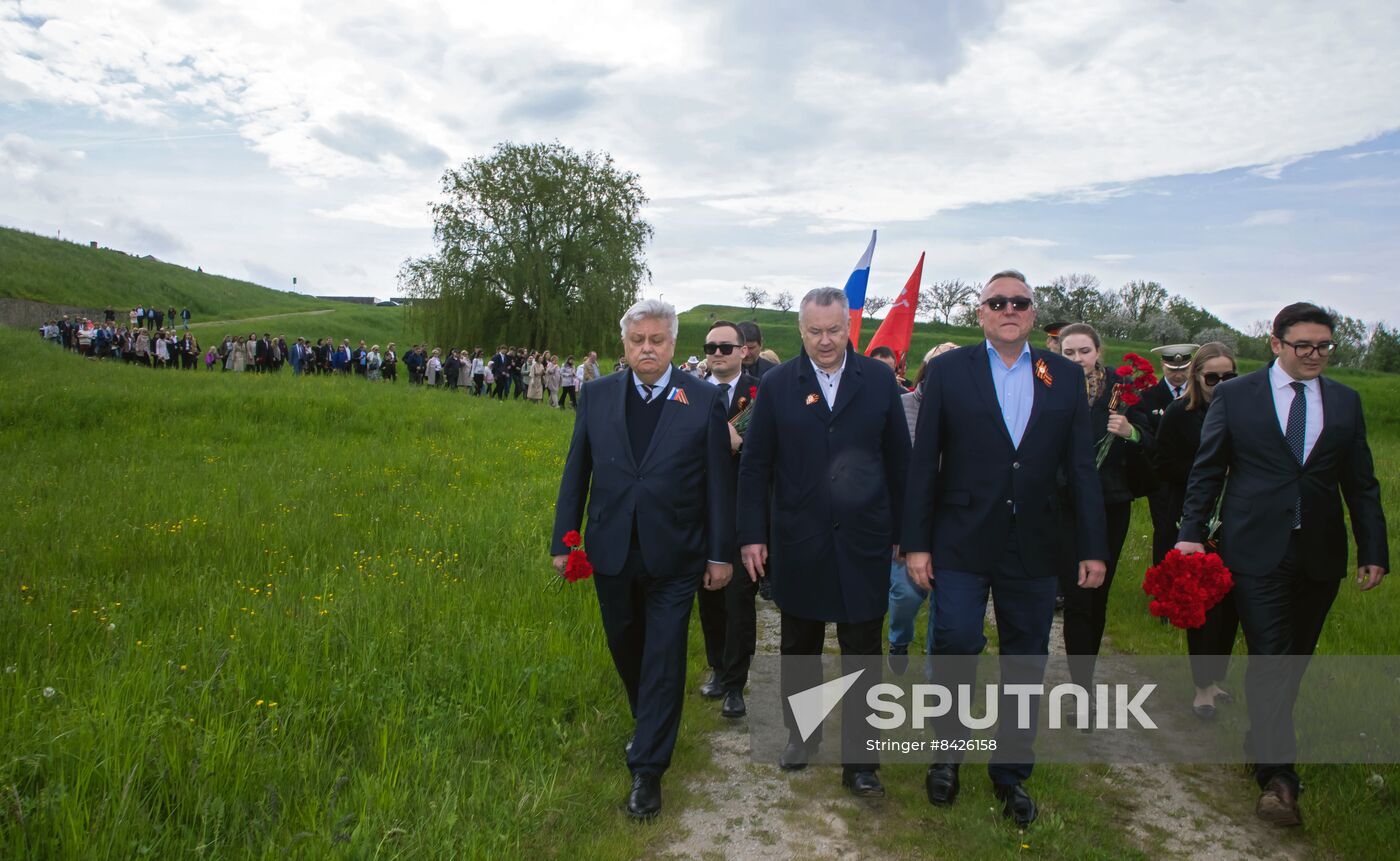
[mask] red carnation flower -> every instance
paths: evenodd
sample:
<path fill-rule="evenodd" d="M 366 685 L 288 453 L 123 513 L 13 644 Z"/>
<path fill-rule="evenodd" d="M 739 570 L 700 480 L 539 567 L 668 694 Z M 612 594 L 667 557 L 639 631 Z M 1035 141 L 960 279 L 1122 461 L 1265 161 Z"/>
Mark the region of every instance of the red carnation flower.
<path fill-rule="evenodd" d="M 1141 397 L 1134 391 L 1130 389 L 1122 392 L 1120 396 L 1121 402 L 1126 406 L 1130 407 L 1138 405 L 1141 401 Z"/>
<path fill-rule="evenodd" d="M 593 568 L 584 551 L 575 549 L 570 551 L 563 575 L 566 580 L 571 583 L 590 578 L 593 572 Z"/>
<path fill-rule="evenodd" d="M 1153 615 L 1166 618 L 1175 626 L 1185 628 L 1198 628 L 1204 624 L 1206 612 L 1217 604 L 1233 587 L 1233 576 L 1215 553 L 1184 555 L 1172 549 L 1160 564 L 1146 571 L 1143 590 L 1154 598 L 1148 607 Z"/>
<path fill-rule="evenodd" d="M 751 386 L 749 390 L 749 397 L 752 401 L 752 399 L 756 398 L 757 390 L 757 386 Z"/>
<path fill-rule="evenodd" d="M 582 543 L 582 538 L 580 534 L 577 530 L 571 530 L 564 535 L 563 542 L 567 548 L 578 548 Z"/>
<path fill-rule="evenodd" d="M 1134 373 L 1134 369 L 1127 365 L 1123 365 L 1116 368 L 1115 371 L 1116 375 L 1123 378 L 1130 378 Z"/>

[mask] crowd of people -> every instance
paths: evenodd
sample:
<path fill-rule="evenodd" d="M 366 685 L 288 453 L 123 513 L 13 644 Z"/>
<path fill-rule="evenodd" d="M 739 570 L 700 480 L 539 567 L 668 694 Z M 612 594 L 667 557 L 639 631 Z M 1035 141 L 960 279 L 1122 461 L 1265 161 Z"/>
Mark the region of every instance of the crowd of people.
<path fill-rule="evenodd" d="M 697 597 L 710 674 L 699 689 L 729 719 L 747 714 L 744 692 L 756 643 L 755 596 L 766 582 L 781 615 L 782 703 L 819 686 L 826 629 L 834 623 L 842 656 L 879 656 L 893 673 L 906 672 L 920 607 L 929 604 L 925 647 L 948 690 L 975 690 L 975 667 L 952 659 L 977 657 L 986 647 L 985 611 L 994 606 L 1000 655 L 1035 659 L 1002 663 L 1005 686 L 1042 683 L 1055 611 L 1060 605 L 1071 680 L 1092 692 L 1113 577 L 1124 552 L 1133 502 L 1146 497 L 1153 523 L 1151 562 L 1217 550 L 1234 576 L 1232 589 L 1187 636 L 1194 691 L 1180 691 L 1180 707 L 1205 722 L 1236 698 L 1221 686 L 1240 632 L 1252 661 L 1244 683 L 1250 730 L 1244 748 L 1259 789 L 1256 814 L 1277 826 L 1301 823 L 1293 712 L 1305 661 L 1274 672 L 1254 667 L 1256 656 L 1312 655 L 1349 560 L 1341 501 L 1348 507 L 1356 540 L 1356 582 L 1363 592 L 1379 586 L 1388 568 L 1386 525 L 1356 392 L 1322 376 L 1335 347 L 1333 317 L 1315 304 L 1289 304 L 1272 321 L 1272 364 L 1242 376 L 1227 344 L 1169 344 L 1154 349 L 1158 359 L 1110 369 L 1098 331 L 1082 322 L 1044 325 L 1045 348 L 1028 343 L 1036 324 L 1033 292 L 1022 274 L 1007 269 L 988 280 L 977 305 L 983 342 L 934 347 L 907 381 L 897 354 L 863 356 L 851 347 L 846 296 L 834 287 L 812 290 L 799 306 L 802 353 L 783 364 L 761 358 L 762 343 L 744 325 L 716 320 L 704 341 L 705 360 L 673 364 L 678 330 L 674 308 L 656 300 L 639 301 L 620 322 L 628 372 L 606 376 L 580 408 L 560 485 L 550 551 L 555 568 L 568 577 L 584 519 L 603 628 L 635 722 L 625 759 L 633 777 L 626 810 L 640 820 L 657 814 L 683 707 L 688 621 Z M 1025 828 L 1040 810 L 1030 791 L 1039 698 L 1031 697 L 1030 727 L 999 721 L 988 774 L 1004 816 Z M 842 782 L 856 797 L 883 797 L 878 754 L 861 713 L 880 671 L 851 679 L 843 703 Z M 937 746 L 923 783 L 930 804 L 949 807 L 957 800 L 969 728 L 953 708 L 933 720 Z M 804 769 L 823 739 L 784 706 L 788 742 L 776 759 L 783 769 Z M 1081 732 L 1102 727 L 1091 701 L 1075 720 Z M 1003 689 L 1000 713 L 1015 714 L 1027 705 Z"/>

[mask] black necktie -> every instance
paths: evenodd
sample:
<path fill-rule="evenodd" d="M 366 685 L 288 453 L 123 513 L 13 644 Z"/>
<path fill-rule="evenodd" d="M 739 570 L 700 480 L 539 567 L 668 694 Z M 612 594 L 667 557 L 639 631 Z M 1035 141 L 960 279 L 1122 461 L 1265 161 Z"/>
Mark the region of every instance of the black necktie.
<path fill-rule="evenodd" d="M 726 382 L 727 383 L 719 383 L 719 388 L 726 400 L 726 406 L 729 406 L 729 395 L 731 384 Z"/>
<path fill-rule="evenodd" d="M 1181 387 L 1177 386 L 1172 386 L 1173 395 L 1174 399 L 1178 399 L 1181 395 Z"/>
<path fill-rule="evenodd" d="M 1289 383 L 1295 393 L 1288 415 L 1285 436 L 1287 442 L 1293 455 L 1301 465 L 1304 460 L 1304 446 L 1306 431 L 1306 400 L 1304 383 L 1296 382 Z M 1298 529 L 1301 525 L 1301 494 L 1295 503 L 1293 523 L 1293 528 Z"/>
<path fill-rule="evenodd" d="M 643 383 L 640 384 L 644 390 L 644 402 L 649 403 L 652 399 L 655 386 L 651 384 Z"/>

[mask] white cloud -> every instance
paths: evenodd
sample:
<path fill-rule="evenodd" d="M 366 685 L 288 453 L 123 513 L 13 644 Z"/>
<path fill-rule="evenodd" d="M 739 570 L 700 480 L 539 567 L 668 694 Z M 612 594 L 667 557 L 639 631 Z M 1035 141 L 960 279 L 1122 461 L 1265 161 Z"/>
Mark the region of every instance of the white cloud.
<path fill-rule="evenodd" d="M 1043 248 L 1057 246 L 1059 243 L 1053 240 L 1041 238 L 1034 238 L 1015 236 L 1004 236 L 997 239 L 1001 242 L 1011 246 L 1022 247 Z"/>
<path fill-rule="evenodd" d="M 311 213 L 324 218 L 364 222 L 394 228 L 430 230 L 434 222 L 427 206 L 432 195 L 427 188 L 417 193 L 379 195 L 352 201 L 335 208 L 311 208 Z"/>
<path fill-rule="evenodd" d="M 1262 226 L 1279 226 L 1293 223 L 1297 215 L 1293 210 L 1285 209 L 1270 209 L 1255 212 L 1241 222 L 1241 226 L 1249 227 Z"/>
<path fill-rule="evenodd" d="M 1127 253 L 1107 253 L 1094 255 L 1093 259 L 1108 262 L 1119 262 L 1134 259 L 1135 255 Z"/>

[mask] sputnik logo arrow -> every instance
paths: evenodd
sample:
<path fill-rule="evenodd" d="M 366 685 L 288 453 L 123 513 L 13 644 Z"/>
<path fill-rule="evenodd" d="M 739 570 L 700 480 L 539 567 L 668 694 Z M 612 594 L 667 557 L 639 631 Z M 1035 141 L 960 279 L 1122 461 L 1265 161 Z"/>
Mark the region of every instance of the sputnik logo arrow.
<path fill-rule="evenodd" d="M 810 737 L 866 670 L 862 669 L 788 696 L 788 701 L 803 742 L 807 741 Z"/>

